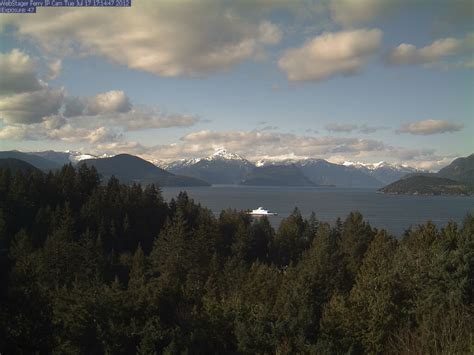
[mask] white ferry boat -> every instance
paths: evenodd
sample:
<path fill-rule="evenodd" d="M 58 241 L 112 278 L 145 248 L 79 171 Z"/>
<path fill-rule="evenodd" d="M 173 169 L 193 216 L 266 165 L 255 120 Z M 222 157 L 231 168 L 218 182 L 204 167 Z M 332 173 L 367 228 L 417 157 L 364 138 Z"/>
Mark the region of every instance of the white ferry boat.
<path fill-rule="evenodd" d="M 275 216 L 278 214 L 276 213 L 270 212 L 267 210 L 263 209 L 263 207 L 258 207 L 258 208 L 253 210 L 247 213 L 253 216 Z"/>

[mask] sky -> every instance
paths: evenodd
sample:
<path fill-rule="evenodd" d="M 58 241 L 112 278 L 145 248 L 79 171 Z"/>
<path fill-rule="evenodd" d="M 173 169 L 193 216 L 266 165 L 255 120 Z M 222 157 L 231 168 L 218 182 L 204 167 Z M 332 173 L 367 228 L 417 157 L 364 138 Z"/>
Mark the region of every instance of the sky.
<path fill-rule="evenodd" d="M 474 0 L 327 0 L 314 1 L 282 0 L 195 0 L 133 0 L 131 8 L 38 8 L 36 14 L 0 14 L 0 150 L 40 151 L 45 150 L 73 150 L 95 154 L 131 153 L 150 160 L 168 161 L 206 156 L 223 147 L 250 159 L 322 158 L 333 162 L 354 161 L 369 163 L 383 161 L 436 170 L 458 157 L 474 153 Z"/>

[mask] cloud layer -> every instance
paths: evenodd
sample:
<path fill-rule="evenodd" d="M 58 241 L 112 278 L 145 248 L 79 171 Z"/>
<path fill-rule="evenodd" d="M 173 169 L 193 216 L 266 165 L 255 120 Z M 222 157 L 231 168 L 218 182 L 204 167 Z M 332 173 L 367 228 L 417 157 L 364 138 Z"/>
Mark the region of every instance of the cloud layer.
<path fill-rule="evenodd" d="M 458 53 L 462 48 L 462 41 L 452 38 L 438 39 L 431 44 L 421 48 L 418 48 L 414 45 L 402 43 L 397 47 L 390 51 L 387 57 L 388 63 L 396 65 L 419 64 L 432 63 L 444 57 Z"/>
<path fill-rule="evenodd" d="M 402 133 L 407 133 L 415 135 L 428 135 L 444 133 L 450 133 L 454 132 L 459 131 L 463 128 L 463 125 L 452 122 L 441 120 L 428 119 L 426 120 L 410 123 L 402 126 L 397 132 Z"/>
<path fill-rule="evenodd" d="M 74 97 L 68 96 L 64 88 L 56 89 L 49 87 L 47 83 L 38 79 L 37 62 L 24 52 L 15 49 L 7 53 L 0 53 L 0 69 L 2 89 L 0 93 L 0 121 L 4 123 L 0 130 L 0 138 L 14 140 L 57 140 L 69 142 L 87 142 L 92 144 L 122 140 L 124 132 L 145 129 L 177 127 L 189 127 L 199 122 L 199 118 L 191 115 L 173 114 L 164 113 L 157 108 L 141 107 L 134 107 L 128 96 L 122 90 L 114 90 L 98 94 L 92 97 Z M 53 61 L 49 67 L 49 74 L 52 78 L 61 71 L 61 62 Z"/>
<path fill-rule="evenodd" d="M 280 59 L 278 63 L 279 67 L 286 73 L 289 80 L 294 81 L 321 81 L 337 75 L 352 75 L 360 72 L 380 46 L 382 38 L 382 31 L 375 29 L 370 30 L 359 30 L 336 32 L 326 32 L 318 36 L 307 42 L 302 47 L 287 50 Z"/>
<path fill-rule="evenodd" d="M 14 49 L 7 53 L 0 53 L 0 94 L 4 95 L 7 94 L 13 94 L 25 92 L 29 92 L 39 90 L 41 86 L 36 76 L 36 65 L 33 59 L 25 53 L 17 49 Z"/>
<path fill-rule="evenodd" d="M 139 155 L 151 161 L 171 161 L 184 158 L 195 158 L 209 155 L 219 148 L 224 147 L 253 161 L 263 159 L 274 160 L 312 158 L 322 158 L 338 163 L 349 160 L 356 161 L 363 161 L 368 159 L 372 161 L 386 160 L 400 162 L 424 169 L 435 169 L 447 164 L 446 158 L 436 155 L 434 149 L 416 149 L 390 146 L 378 140 L 343 137 L 323 137 L 305 136 L 273 132 L 251 131 L 221 131 L 201 130 L 182 136 L 179 142 L 166 145 L 146 146 L 134 141 L 126 141 L 98 144 L 95 153 L 99 154 L 108 153 L 125 152 Z"/>
<path fill-rule="evenodd" d="M 47 87 L 44 87 L 39 90 L 31 92 L 20 93 L 13 95 L 0 97 L 0 117 L 6 124 L 13 124 L 17 123 L 28 124 L 41 122 L 44 117 L 56 114 L 62 106 L 65 94 L 63 89 L 51 89 Z"/>
<path fill-rule="evenodd" d="M 64 114 L 66 117 L 85 116 L 95 116 L 105 114 L 123 113 L 131 111 L 132 105 L 130 100 L 123 91 L 117 90 L 111 91 L 99 94 L 93 97 L 71 97 L 66 101 Z"/>
<path fill-rule="evenodd" d="M 366 124 L 359 125 L 355 124 L 345 123 L 332 123 L 325 126 L 325 129 L 330 132 L 337 133 L 350 133 L 356 131 L 360 133 L 366 134 L 370 134 L 378 131 L 386 128 L 382 126 L 369 126 Z"/>
<path fill-rule="evenodd" d="M 57 55 L 80 54 L 84 55 L 94 54 L 103 56 L 114 62 L 136 69 L 167 77 L 183 75 L 202 75 L 212 72 L 228 69 L 246 59 L 258 57 L 267 46 L 277 44 L 281 38 L 281 31 L 276 25 L 266 20 L 262 20 L 250 15 L 245 16 L 233 6 L 217 0 L 195 1 L 171 1 L 139 0 L 130 8 L 86 9 L 39 8 L 37 13 L 32 17 L 9 16 L 3 23 L 15 26 L 22 37 L 32 39 L 42 47 L 46 52 Z"/>

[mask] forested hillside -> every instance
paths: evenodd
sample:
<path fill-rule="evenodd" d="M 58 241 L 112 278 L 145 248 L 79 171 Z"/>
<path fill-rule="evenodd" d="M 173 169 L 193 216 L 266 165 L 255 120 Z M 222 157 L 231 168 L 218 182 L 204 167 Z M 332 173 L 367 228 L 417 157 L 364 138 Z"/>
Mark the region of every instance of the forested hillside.
<path fill-rule="evenodd" d="M 439 230 L 429 221 L 397 238 L 371 227 L 357 211 L 331 226 L 313 215 L 305 220 L 297 209 L 274 230 L 266 218 L 252 220 L 244 211 L 224 210 L 217 218 L 207 209 L 196 204 L 183 193 L 167 204 L 156 186 L 123 185 L 113 177 L 105 184 L 101 184 L 95 167 L 65 165 L 61 170 L 47 174 L 35 170 L 13 173 L 7 169 L 0 169 L 0 301 L 0 350 L 1 354 L 30 353 L 126 354 L 183 353 L 221 354 L 226 353 L 318 353 L 322 354 L 353 353 L 467 354 L 474 352 L 474 216 L 467 216 L 462 226 L 451 223 Z"/>

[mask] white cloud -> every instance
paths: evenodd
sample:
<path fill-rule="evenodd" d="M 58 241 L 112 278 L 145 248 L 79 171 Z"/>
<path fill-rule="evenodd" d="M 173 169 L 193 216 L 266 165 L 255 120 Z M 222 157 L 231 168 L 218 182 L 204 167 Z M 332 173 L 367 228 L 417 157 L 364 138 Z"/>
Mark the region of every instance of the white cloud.
<path fill-rule="evenodd" d="M 217 147 L 223 146 L 232 151 L 243 155 L 251 159 L 257 160 L 262 156 L 281 156 L 291 154 L 295 156 L 304 157 L 310 156 L 314 157 L 331 154 L 338 152 L 345 152 L 351 154 L 362 151 L 374 151 L 383 149 L 384 143 L 375 140 L 343 137 L 316 137 L 300 136 L 293 134 L 264 131 L 235 131 L 219 132 L 206 130 L 202 130 L 185 135 L 181 139 L 181 144 L 175 146 L 174 149 L 183 149 L 183 147 L 192 147 L 191 151 L 186 154 L 197 152 L 207 153 L 211 152 Z"/>
<path fill-rule="evenodd" d="M 326 159 L 332 162 L 355 161 L 377 162 L 383 160 L 404 164 L 422 169 L 436 170 L 448 164 L 452 158 L 436 155 L 434 149 L 393 147 L 376 140 L 368 139 L 341 137 L 312 137 L 272 132 L 250 131 L 232 131 L 220 132 L 203 130 L 188 134 L 182 137 L 179 142 L 165 145 L 145 146 L 135 141 L 128 141 L 119 136 L 113 141 L 99 141 L 90 149 L 90 153 L 103 154 L 114 154 L 125 153 L 134 154 L 151 161 L 171 161 L 186 158 L 193 158 L 206 156 L 223 147 L 241 155 L 252 161 L 263 159 L 269 160 L 300 159 L 309 157 Z M 62 135 L 67 136 L 67 129 L 63 128 Z M 101 136 L 101 128 L 94 135 Z M 3 132 L 0 128 L 0 139 Z"/>
<path fill-rule="evenodd" d="M 46 52 L 57 55 L 67 55 L 74 54 L 103 56 L 114 62 L 125 65 L 130 68 L 149 72 L 162 76 L 199 75 L 227 69 L 247 59 L 255 58 L 267 45 L 278 43 L 282 35 L 276 25 L 253 16 L 245 16 L 237 10 L 238 6 L 217 0 L 199 1 L 171 1 L 139 0 L 130 8 L 111 8 L 107 10 L 90 8 L 63 9 L 57 8 L 39 9 L 35 16 L 28 17 L 12 15 L 1 19 L 0 28 L 9 24 L 15 27 L 19 36 L 33 40 L 41 46 Z"/>
<path fill-rule="evenodd" d="M 57 79 L 58 78 L 62 71 L 62 60 L 60 59 L 56 59 L 51 61 L 48 65 L 48 72 L 45 77 L 44 79 L 48 81 Z"/>
<path fill-rule="evenodd" d="M 370 30 L 360 30 L 336 32 L 326 32 L 305 43 L 302 47 L 287 50 L 280 59 L 278 64 L 281 69 L 286 72 L 289 80 L 295 81 L 324 80 L 337 75 L 352 75 L 360 72 L 367 63 L 371 55 L 379 48 L 382 37 L 382 31 L 375 29 Z"/>
<path fill-rule="evenodd" d="M 90 143 L 95 144 L 101 142 L 108 142 L 112 141 L 117 140 L 120 136 L 112 130 L 108 128 L 104 127 L 99 127 L 93 131 L 88 134 L 86 138 Z"/>
<path fill-rule="evenodd" d="M 126 132 L 143 129 L 158 128 L 181 127 L 188 127 L 196 124 L 199 120 L 197 117 L 177 114 L 171 115 L 165 115 L 157 114 L 152 111 L 138 109 L 134 109 L 127 113 L 120 113 L 112 115 L 84 116 L 79 116 L 71 118 L 66 118 L 61 115 L 56 115 L 45 117 L 40 121 L 24 123 L 20 122 L 9 123 L 5 126 L 0 128 L 0 138 L 14 140 L 46 140 L 72 142 L 87 142 L 92 144 L 101 143 L 108 143 L 122 141 Z"/>
<path fill-rule="evenodd" d="M 118 90 L 114 90 L 99 94 L 93 97 L 73 97 L 66 100 L 64 115 L 67 117 L 84 116 L 95 116 L 99 115 L 129 112 L 132 107 L 130 100 L 123 91 Z"/>
<path fill-rule="evenodd" d="M 120 112 L 120 108 L 124 108 L 129 106 L 115 106 L 113 107 L 107 106 L 111 110 L 98 110 L 101 112 L 88 110 L 87 98 L 75 98 L 67 102 L 64 115 L 83 125 L 93 126 L 99 123 L 106 126 L 119 128 L 125 131 L 133 131 L 145 129 L 153 129 L 177 127 L 190 127 L 201 121 L 197 116 L 181 114 L 169 114 L 161 111 L 157 108 L 141 107 L 136 107 L 130 106 L 127 112 Z M 94 115 L 90 114 L 94 111 Z"/>
<path fill-rule="evenodd" d="M 65 94 L 63 89 L 52 89 L 45 87 L 41 89 L 33 92 L 28 92 L 7 96 L 0 97 L 0 117 L 6 124 L 23 123 L 36 123 L 41 122 L 44 117 L 57 114 L 63 103 Z"/>
<path fill-rule="evenodd" d="M 55 116 L 45 117 L 42 122 L 30 124 L 18 124 L 10 125 L 0 128 L 0 138 L 12 140 L 26 140 L 35 141 L 39 140 L 48 141 L 62 141 L 71 143 L 78 142 L 86 142 L 92 144 L 119 141 L 123 138 L 122 134 L 111 128 L 102 126 L 98 127 L 84 127 L 78 126 L 73 122 L 69 122 L 59 115 L 53 115 Z"/>
<path fill-rule="evenodd" d="M 425 120 L 406 124 L 401 127 L 396 131 L 399 133 L 409 133 L 415 135 L 428 135 L 444 133 L 450 133 L 460 131 L 464 125 L 456 123 L 443 120 L 437 120 L 429 119 Z"/>
<path fill-rule="evenodd" d="M 259 37 L 258 37 L 260 42 L 266 44 L 275 44 L 279 43 L 282 37 L 282 34 L 280 29 L 275 25 L 268 21 L 263 21 L 260 25 L 258 29 L 259 33 Z"/>
<path fill-rule="evenodd" d="M 8 125 L 10 126 L 1 127 L 0 130 L 0 139 L 5 139 L 5 140 L 9 139 L 18 140 L 31 139 L 33 138 L 29 136 L 29 131 L 26 126 Z"/>
<path fill-rule="evenodd" d="M 326 157 L 336 154 L 345 154 L 349 156 L 357 156 L 366 153 L 384 151 L 385 147 L 383 143 L 375 140 L 352 138 L 330 137 L 310 137 L 264 131 L 235 131 L 219 132 L 204 130 L 187 134 L 181 138 L 180 142 L 166 145 L 144 146 L 136 142 L 128 142 L 124 140 L 96 145 L 96 153 L 101 154 L 105 153 L 112 154 L 124 153 L 137 154 L 146 159 L 170 161 L 185 158 L 201 157 L 211 154 L 218 148 L 223 147 L 255 161 L 264 157 L 268 159 L 277 159 L 284 157 L 302 158 L 307 157 Z"/>
<path fill-rule="evenodd" d="M 454 159 L 451 157 L 434 157 L 433 159 L 429 160 L 419 160 L 411 161 L 407 162 L 407 165 L 417 168 L 421 170 L 435 171 L 439 171 L 442 168 L 450 164 Z"/>
<path fill-rule="evenodd" d="M 390 51 L 387 57 L 388 63 L 395 65 L 423 64 L 434 62 L 446 56 L 457 54 L 463 49 L 463 41 L 453 38 L 443 38 L 435 41 L 429 45 L 419 48 L 413 45 L 403 43 Z"/>
<path fill-rule="evenodd" d="M 86 108 L 86 115 L 90 115 L 92 116 L 101 114 L 112 113 L 121 113 L 130 111 L 131 107 L 130 101 L 123 91 L 113 90 L 115 91 L 111 91 L 96 95 L 88 104 Z"/>
<path fill-rule="evenodd" d="M 5 53 L 0 53 L 0 94 L 4 95 L 7 94 L 14 94 L 39 90 L 41 86 L 36 76 L 36 63 L 30 56 L 18 49 L 13 49 L 12 51 Z"/>
<path fill-rule="evenodd" d="M 100 152 L 100 154 L 108 154 L 113 155 L 121 153 L 125 153 L 137 155 L 146 156 L 146 154 L 149 149 L 146 148 L 139 143 L 135 141 L 121 141 L 117 142 L 114 142 L 98 144 L 95 150 L 91 151 L 91 153 L 96 153 Z"/>

